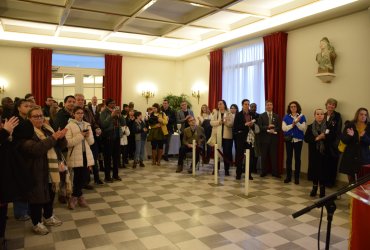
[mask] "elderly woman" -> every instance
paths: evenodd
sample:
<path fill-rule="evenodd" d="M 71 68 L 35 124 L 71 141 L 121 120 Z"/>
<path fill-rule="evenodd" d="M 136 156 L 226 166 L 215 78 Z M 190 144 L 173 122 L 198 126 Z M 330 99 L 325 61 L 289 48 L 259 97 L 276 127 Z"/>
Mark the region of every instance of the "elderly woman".
<path fill-rule="evenodd" d="M 320 198 L 325 196 L 325 185 L 327 177 L 325 175 L 325 169 L 327 166 L 328 139 L 330 136 L 328 132 L 324 118 L 324 113 L 322 109 L 316 109 L 314 113 L 314 122 L 308 126 L 304 137 L 304 141 L 309 144 L 308 158 L 308 176 L 309 180 L 312 180 L 313 184 L 312 190 L 310 194 L 311 197 L 315 197 L 317 194 L 318 186 L 320 186 Z"/>
<path fill-rule="evenodd" d="M 33 230 L 36 234 L 45 235 L 50 231 L 45 226 L 59 226 L 63 223 L 53 214 L 53 203 L 56 189 L 60 180 L 59 171 L 66 171 L 63 167 L 61 156 L 61 149 L 66 147 L 67 143 L 65 137 L 66 129 L 55 131 L 48 125 L 44 123 L 44 117 L 41 107 L 35 106 L 29 110 L 27 117 L 31 122 L 33 126 L 33 131 L 30 131 L 29 136 L 23 142 L 21 146 L 21 150 L 27 160 L 27 165 L 30 169 L 31 175 L 30 177 L 34 184 L 28 195 L 29 205 L 31 218 L 33 225 Z"/>
<path fill-rule="evenodd" d="M 224 100 L 220 100 L 218 103 L 218 109 L 213 110 L 212 118 L 210 123 L 212 127 L 212 135 L 216 137 L 216 144 L 222 145 L 224 166 L 225 172 L 225 176 L 230 176 L 229 172 L 230 162 L 232 163 L 232 149 L 233 137 L 232 130 L 234 122 L 234 116 L 230 113 Z"/>
<path fill-rule="evenodd" d="M 68 204 L 69 209 L 73 210 L 77 204 L 81 207 L 88 207 L 87 203 L 83 196 L 82 187 L 88 182 L 86 177 L 89 173 L 89 167 L 94 166 L 94 160 L 92 152 L 90 145 L 94 144 L 94 139 L 91 127 L 91 125 L 83 120 L 84 112 L 84 108 L 77 106 L 73 109 L 73 115 L 74 119 L 70 119 L 68 124 L 66 127 L 67 130 L 66 137 L 68 144 L 67 163 L 69 167 L 73 168 L 73 186 L 72 195 L 69 199 Z"/>
<path fill-rule="evenodd" d="M 370 164 L 370 131 L 369 114 L 367 108 L 359 108 L 356 112 L 353 120 L 345 122 L 345 127 L 341 136 L 341 140 L 345 145 L 339 167 L 341 173 L 347 174 L 349 183 L 354 182 L 356 176 L 361 170 L 362 166 Z"/>
<path fill-rule="evenodd" d="M 324 119 L 326 123 L 326 126 L 331 136 L 328 139 L 328 145 L 327 166 L 325 175 L 327 176 L 327 181 L 326 185 L 329 187 L 334 186 L 336 182 L 337 173 L 339 156 L 338 146 L 342 128 L 342 121 L 341 114 L 335 110 L 338 104 L 337 100 L 333 98 L 329 98 L 325 103 L 326 109 Z"/>

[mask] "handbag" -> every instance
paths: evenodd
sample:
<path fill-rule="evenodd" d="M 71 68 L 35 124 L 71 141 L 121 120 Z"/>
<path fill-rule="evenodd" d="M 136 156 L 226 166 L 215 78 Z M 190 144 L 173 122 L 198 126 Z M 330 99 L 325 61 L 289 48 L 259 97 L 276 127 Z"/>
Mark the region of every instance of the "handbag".
<path fill-rule="evenodd" d="M 284 135 L 284 141 L 287 142 L 292 142 L 293 138 L 293 136 L 291 135 Z"/>

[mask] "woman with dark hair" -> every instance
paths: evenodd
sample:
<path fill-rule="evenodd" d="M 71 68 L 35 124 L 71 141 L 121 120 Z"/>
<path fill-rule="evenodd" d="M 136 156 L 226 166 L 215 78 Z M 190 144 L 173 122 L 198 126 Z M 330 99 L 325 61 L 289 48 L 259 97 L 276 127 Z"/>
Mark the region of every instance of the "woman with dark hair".
<path fill-rule="evenodd" d="M 67 143 L 65 137 L 66 129 L 55 131 L 50 126 L 44 123 L 44 117 L 41 107 L 35 105 L 28 113 L 27 117 L 31 122 L 33 126 L 33 131 L 31 131 L 30 136 L 24 140 L 21 146 L 21 150 L 24 155 L 31 173 L 30 177 L 35 184 L 28 194 L 28 198 L 31 218 L 33 226 L 33 231 L 37 234 L 44 235 L 50 232 L 45 226 L 59 226 L 63 223 L 57 217 L 53 215 L 53 203 L 56 189 L 59 187 L 60 178 L 59 171 L 62 171 L 61 159 L 61 150 L 66 147 Z"/>
<path fill-rule="evenodd" d="M 82 187 L 88 182 L 86 177 L 89 172 L 91 167 L 95 164 L 93 154 L 90 146 L 94 144 L 94 138 L 92 130 L 91 125 L 83 120 L 84 113 L 84 109 L 80 106 L 76 106 L 73 110 L 73 115 L 74 119 L 70 119 L 66 127 L 67 130 L 66 137 L 68 144 L 67 165 L 73 169 L 73 188 L 72 194 L 68 201 L 68 208 L 73 210 L 77 204 L 81 207 L 88 207 L 87 203 L 84 197 L 83 198 Z"/>
<path fill-rule="evenodd" d="M 216 144 L 222 146 L 223 152 L 223 157 L 225 172 L 225 176 L 230 176 L 229 171 L 230 163 L 232 163 L 232 147 L 233 139 L 232 129 L 234 121 L 234 118 L 229 111 L 226 104 L 225 100 L 219 100 L 218 103 L 218 109 L 214 109 L 212 115 L 211 123 L 212 129 L 212 136 L 215 136 L 216 140 Z"/>
<path fill-rule="evenodd" d="M 312 124 L 308 125 L 307 129 L 305 133 L 304 140 L 309 145 L 308 158 L 308 179 L 313 181 L 313 185 L 312 190 L 310 193 L 311 198 L 317 195 L 318 186 L 320 186 L 320 198 L 325 197 L 325 185 L 327 177 L 325 175 L 325 169 L 327 166 L 327 157 L 329 137 L 328 131 L 326 125 L 324 118 L 324 113 L 322 109 L 316 109 L 314 113 L 315 120 Z"/>
<path fill-rule="evenodd" d="M 364 165 L 370 165 L 370 132 L 369 113 L 366 108 L 360 108 L 356 111 L 353 121 L 345 121 L 345 126 L 342 134 L 340 138 L 345 145 L 345 147 L 340 161 L 339 168 L 341 173 L 347 174 L 349 183 L 355 182 L 356 175 L 360 173 Z"/>
<path fill-rule="evenodd" d="M 233 122 L 234 124 L 235 117 L 236 115 L 239 111 L 239 109 L 237 105 L 235 104 L 231 104 L 230 107 L 230 113 L 232 117 Z M 235 155 L 236 153 L 236 134 L 233 134 L 233 147 L 234 145 Z M 236 156 L 234 161 L 233 159 L 234 163 L 236 160 Z"/>
<path fill-rule="evenodd" d="M 135 115 L 135 122 L 134 126 L 135 130 L 133 132 L 135 135 L 135 140 L 136 146 L 134 163 L 133 164 L 133 168 L 135 168 L 138 163 L 140 167 L 145 167 L 144 162 L 143 164 L 144 157 L 144 153 L 146 141 L 147 133 L 148 130 L 145 123 L 142 119 L 142 113 L 138 111 L 136 111 L 134 115 Z"/>
<path fill-rule="evenodd" d="M 341 135 L 342 129 L 342 121 L 341 114 L 336 111 L 335 110 L 338 104 L 337 100 L 333 98 L 329 98 L 325 103 L 326 109 L 325 116 L 324 120 L 326 121 L 326 126 L 331 136 L 328 139 L 328 158 L 326 171 L 327 181 L 326 185 L 329 187 L 335 185 L 338 167 L 339 153 L 338 149 L 339 139 Z"/>
<path fill-rule="evenodd" d="M 154 103 L 152 107 L 152 111 L 153 111 L 150 115 L 148 121 L 148 123 L 150 127 L 149 137 L 151 142 L 152 150 L 152 165 L 156 165 L 160 166 L 160 162 L 162 157 L 163 151 L 163 142 L 168 132 L 167 128 L 168 118 L 165 113 L 160 110 L 160 107 L 158 103 Z"/>
<path fill-rule="evenodd" d="M 305 116 L 301 112 L 301 106 L 297 101 L 293 101 L 288 104 L 287 110 L 287 114 L 284 116 L 282 124 L 282 129 L 284 133 L 285 144 L 286 146 L 286 177 L 283 183 L 287 183 L 291 182 L 292 174 L 292 165 L 293 151 L 294 153 L 295 164 L 294 183 L 299 184 L 300 173 L 301 165 L 301 152 L 304 138 L 304 134 L 306 127 L 306 120 Z"/>

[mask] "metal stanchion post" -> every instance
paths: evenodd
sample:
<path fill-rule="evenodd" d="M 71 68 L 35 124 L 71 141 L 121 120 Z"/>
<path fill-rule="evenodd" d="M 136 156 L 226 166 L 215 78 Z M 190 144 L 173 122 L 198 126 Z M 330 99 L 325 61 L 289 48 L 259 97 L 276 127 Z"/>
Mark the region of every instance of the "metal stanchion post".
<path fill-rule="evenodd" d="M 245 190 L 244 194 L 247 196 L 248 196 L 249 188 L 249 170 L 250 154 L 250 149 L 246 149 L 245 156 Z"/>
<path fill-rule="evenodd" d="M 217 185 L 218 183 L 218 146 L 219 145 L 215 144 L 214 149 L 214 161 L 215 165 L 214 166 L 214 184 Z"/>
<path fill-rule="evenodd" d="M 193 140 L 192 143 L 192 175 L 195 176 L 195 172 L 196 160 L 196 140 Z"/>

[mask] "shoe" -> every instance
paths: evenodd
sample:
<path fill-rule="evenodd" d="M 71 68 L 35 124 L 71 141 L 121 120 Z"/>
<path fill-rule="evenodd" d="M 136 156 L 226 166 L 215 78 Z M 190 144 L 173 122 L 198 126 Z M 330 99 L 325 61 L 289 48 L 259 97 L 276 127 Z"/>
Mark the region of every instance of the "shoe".
<path fill-rule="evenodd" d="M 39 223 L 36 225 L 32 227 L 34 228 L 32 228 L 35 233 L 41 235 L 45 235 L 49 233 L 49 231 L 45 226 L 43 223 Z"/>
<path fill-rule="evenodd" d="M 187 172 L 190 174 L 192 174 L 193 173 L 192 168 L 189 168 Z"/>
<path fill-rule="evenodd" d="M 30 216 L 26 214 L 27 215 L 23 215 L 21 216 L 16 218 L 16 220 L 21 221 L 26 221 L 30 219 Z"/>
<path fill-rule="evenodd" d="M 229 170 L 225 170 L 225 176 L 230 176 Z"/>
<path fill-rule="evenodd" d="M 319 197 L 321 198 L 325 197 L 325 186 L 324 185 L 320 185 L 320 192 Z"/>
<path fill-rule="evenodd" d="M 83 196 L 79 196 L 81 197 L 78 197 L 78 203 L 80 207 L 88 207 L 88 205 L 84 197 Z"/>
<path fill-rule="evenodd" d="M 262 173 L 261 172 L 260 177 L 264 177 L 268 175 L 266 173 Z"/>
<path fill-rule="evenodd" d="M 236 178 L 236 180 L 241 180 L 241 176 L 237 175 Z"/>
<path fill-rule="evenodd" d="M 107 183 L 113 183 L 113 179 L 111 178 L 106 178 L 103 180 Z"/>
<path fill-rule="evenodd" d="M 176 171 L 176 173 L 179 173 L 183 171 L 183 166 L 182 165 L 178 165 Z"/>
<path fill-rule="evenodd" d="M 310 194 L 311 197 L 315 197 L 317 195 L 317 191 L 318 187 L 317 185 L 313 185 L 312 189 L 310 193 Z"/>
<path fill-rule="evenodd" d="M 68 208 L 72 210 L 74 210 L 77 203 L 77 197 L 71 196 L 69 199 L 68 204 Z"/>
<path fill-rule="evenodd" d="M 138 162 L 134 161 L 132 168 L 135 169 L 137 164 L 137 163 Z"/>
<path fill-rule="evenodd" d="M 95 180 L 95 184 L 98 185 L 102 185 L 105 183 L 99 179 L 96 181 Z"/>
<path fill-rule="evenodd" d="M 249 175 L 249 180 L 253 180 L 253 179 L 252 175 Z"/>
<path fill-rule="evenodd" d="M 168 156 L 164 155 L 162 158 L 164 159 L 162 160 L 169 161 Z"/>
<path fill-rule="evenodd" d="M 142 162 L 144 161 L 140 161 L 139 164 L 140 167 L 145 167 L 144 163 Z"/>
<path fill-rule="evenodd" d="M 83 188 L 87 190 L 93 190 L 94 189 L 92 185 L 88 184 L 83 187 Z"/>
<path fill-rule="evenodd" d="M 122 181 L 122 179 L 118 176 L 112 178 L 114 179 L 112 180 L 117 181 Z"/>
<path fill-rule="evenodd" d="M 288 183 L 292 181 L 291 180 L 290 178 L 286 178 L 284 181 L 284 183 Z"/>
<path fill-rule="evenodd" d="M 62 225 L 62 221 L 58 219 L 55 215 L 52 215 L 50 218 L 46 219 L 44 219 L 43 224 L 47 226 L 58 226 Z"/>
<path fill-rule="evenodd" d="M 297 185 L 299 184 L 299 179 L 295 179 L 294 183 Z"/>
<path fill-rule="evenodd" d="M 124 164 L 129 164 L 129 162 L 127 158 L 124 162 Z"/>

